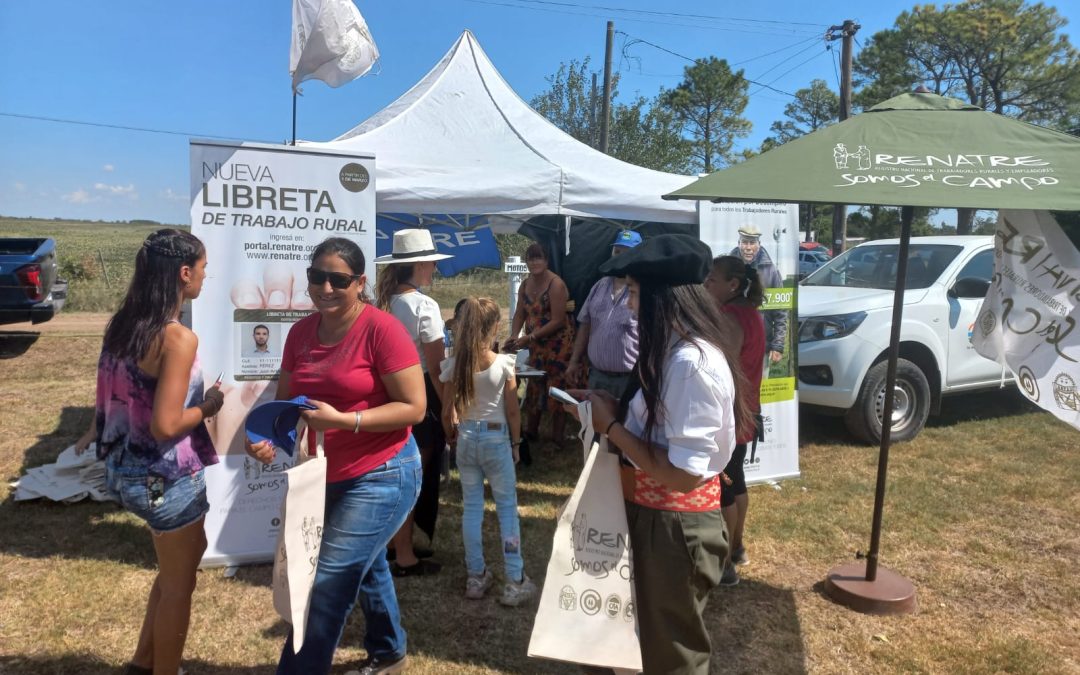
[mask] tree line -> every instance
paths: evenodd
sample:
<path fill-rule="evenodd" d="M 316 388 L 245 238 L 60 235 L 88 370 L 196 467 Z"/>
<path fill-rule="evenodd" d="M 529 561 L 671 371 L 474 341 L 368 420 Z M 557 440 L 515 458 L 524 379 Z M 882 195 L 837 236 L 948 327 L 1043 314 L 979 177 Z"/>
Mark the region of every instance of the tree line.
<path fill-rule="evenodd" d="M 1053 7 L 1024 0 L 967 0 L 954 4 L 920 5 L 899 15 L 892 26 L 867 38 L 853 63 L 853 107 L 855 113 L 921 85 L 938 94 L 953 97 L 1006 116 L 1080 135 L 1080 55 L 1062 32 L 1067 20 Z M 840 96 L 822 79 L 814 79 L 795 93 L 759 148 L 734 149 L 737 141 L 749 135 L 753 124 L 743 116 L 749 100 L 749 81 L 725 59 L 707 55 L 685 68 L 682 81 L 672 89 L 662 88 L 652 99 L 639 95 L 625 102 L 618 99 L 618 75 L 613 78 L 608 154 L 647 168 L 681 174 L 710 173 L 839 121 Z M 576 139 L 596 147 L 600 136 L 599 105 L 589 58 L 562 64 L 548 79 L 549 87 L 530 101 L 531 106 Z M 898 210 L 876 206 L 849 214 L 848 235 L 875 238 L 895 235 L 899 228 Z M 827 232 L 833 211 L 826 206 L 804 206 L 800 219 L 802 228 Z M 976 232 L 988 225 L 977 221 L 970 209 L 958 213 L 957 234 Z M 916 211 L 915 234 L 941 233 L 930 225 L 932 209 Z"/>

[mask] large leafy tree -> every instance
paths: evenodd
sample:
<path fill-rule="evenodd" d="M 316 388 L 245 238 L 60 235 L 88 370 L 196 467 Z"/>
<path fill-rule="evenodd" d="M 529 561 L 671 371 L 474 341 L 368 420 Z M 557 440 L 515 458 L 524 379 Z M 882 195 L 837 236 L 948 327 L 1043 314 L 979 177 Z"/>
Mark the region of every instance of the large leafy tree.
<path fill-rule="evenodd" d="M 785 105 L 784 114 L 786 119 L 773 122 L 770 128 L 772 134 L 763 144 L 769 143 L 770 147 L 774 147 L 837 122 L 839 118 L 839 96 L 828 87 L 824 80 L 814 79 L 809 87 L 795 91 L 794 100 Z"/>
<path fill-rule="evenodd" d="M 796 91 L 794 99 L 785 106 L 784 113 L 785 119 L 773 122 L 770 128 L 772 134 L 763 141 L 759 152 L 764 152 L 802 136 L 837 122 L 839 117 L 839 96 L 829 88 L 824 80 L 814 79 L 809 87 Z M 800 208 L 800 229 L 811 232 L 828 231 L 831 226 L 833 207 L 814 204 L 802 204 Z M 744 158 L 749 154 L 744 152 Z"/>
<path fill-rule="evenodd" d="M 650 100 L 641 96 L 626 104 L 616 104 L 612 111 L 613 118 L 609 131 L 609 153 L 613 156 L 627 162 L 652 169 L 682 174 L 693 173 L 690 142 L 682 137 L 681 126 L 672 112 L 659 104 L 658 100 Z"/>
<path fill-rule="evenodd" d="M 608 154 L 627 162 L 652 169 L 677 173 L 688 173 L 691 169 L 690 143 L 681 136 L 681 125 L 672 112 L 653 100 L 640 96 L 627 103 L 615 102 L 611 108 Z M 530 105 L 555 125 L 578 140 L 593 147 L 599 147 L 600 137 L 601 91 L 594 98 L 592 90 L 592 74 L 588 57 L 582 61 L 572 60 L 569 64 L 563 63 L 555 74 L 546 78 L 550 86 L 531 100 Z M 618 75 L 614 74 L 612 88 L 612 98 L 616 100 L 618 92 Z"/>
<path fill-rule="evenodd" d="M 726 60 L 710 57 L 685 68 L 683 81 L 675 88 L 662 93 L 661 100 L 683 126 L 684 132 L 690 139 L 695 168 L 708 173 L 733 161 L 732 148 L 735 139 L 748 135 L 752 124 L 742 116 L 748 102 L 748 83 L 743 76 L 743 71 L 732 71 Z"/>
<path fill-rule="evenodd" d="M 984 109 L 1034 123 L 1068 130 L 1080 124 L 1080 54 L 1060 31 L 1067 21 L 1054 8 L 1024 0 L 969 0 L 955 4 L 917 6 L 899 15 L 893 28 L 874 34 L 853 65 L 859 88 L 854 100 L 864 108 L 922 84 L 938 94 L 960 98 Z M 970 233 L 974 211 L 962 208 L 958 215 L 958 233 Z"/>
<path fill-rule="evenodd" d="M 598 147 L 600 136 L 599 118 L 601 107 L 599 99 L 600 91 L 595 99 L 592 94 L 591 81 L 592 73 L 589 69 L 590 58 L 586 57 L 583 61 L 570 60 L 569 64 L 561 63 L 557 72 L 546 79 L 549 85 L 548 89 L 535 96 L 530 102 L 530 106 L 562 130 L 580 141 L 594 147 Z M 619 78 L 617 72 L 612 79 L 612 99 L 617 96 Z"/>

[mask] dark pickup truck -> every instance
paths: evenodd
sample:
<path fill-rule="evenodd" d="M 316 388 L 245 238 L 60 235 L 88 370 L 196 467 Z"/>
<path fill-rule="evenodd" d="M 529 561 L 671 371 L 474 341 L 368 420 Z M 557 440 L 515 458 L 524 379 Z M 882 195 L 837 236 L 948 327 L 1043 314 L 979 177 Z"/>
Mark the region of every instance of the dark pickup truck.
<path fill-rule="evenodd" d="M 59 273 L 55 241 L 50 238 L 0 238 L 0 325 L 29 321 L 35 324 L 50 320 L 62 307 L 66 298 L 68 283 L 59 278 Z"/>

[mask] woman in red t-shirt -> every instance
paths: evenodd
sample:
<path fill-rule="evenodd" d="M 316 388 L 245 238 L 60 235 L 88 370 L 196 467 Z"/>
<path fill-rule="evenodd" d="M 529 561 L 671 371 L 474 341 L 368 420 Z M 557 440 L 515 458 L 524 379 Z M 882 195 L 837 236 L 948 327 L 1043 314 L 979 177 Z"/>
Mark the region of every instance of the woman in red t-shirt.
<path fill-rule="evenodd" d="M 286 638 L 277 673 L 328 673 L 346 621 L 357 599 L 365 615 L 367 661 L 360 669 L 403 669 L 406 643 L 393 582 L 385 553 L 387 544 L 415 505 L 421 478 L 420 457 L 409 428 L 423 419 L 427 405 L 420 359 L 409 335 L 394 317 L 363 301 L 365 260 L 362 251 L 352 240 L 331 237 L 314 249 L 308 271 L 308 292 L 317 311 L 293 325 L 286 340 L 276 398 L 280 400 L 305 395 L 316 408 L 302 414 L 311 429 L 325 431 L 327 482 L 324 530 L 303 646 L 297 654 L 293 651 L 291 634 Z M 274 450 L 267 442 L 247 446 L 248 453 L 265 464 L 273 460 Z"/>
<path fill-rule="evenodd" d="M 760 392 L 766 346 L 764 320 L 759 309 L 764 300 L 764 290 L 755 270 L 737 256 L 721 256 L 714 259 L 711 271 L 703 284 L 724 311 L 737 321 L 742 333 L 739 363 L 749 383 L 748 398 L 752 412 L 760 418 Z M 722 512 L 730 535 L 730 558 L 726 563 L 720 585 L 735 585 L 740 581 L 734 565 L 748 563 L 742 538 L 748 506 L 748 496 L 745 482 L 744 465 L 748 443 L 755 441 L 755 436 L 761 432 L 759 418 L 755 431 L 739 436 L 732 456 L 723 473 L 726 478 L 721 495 Z"/>

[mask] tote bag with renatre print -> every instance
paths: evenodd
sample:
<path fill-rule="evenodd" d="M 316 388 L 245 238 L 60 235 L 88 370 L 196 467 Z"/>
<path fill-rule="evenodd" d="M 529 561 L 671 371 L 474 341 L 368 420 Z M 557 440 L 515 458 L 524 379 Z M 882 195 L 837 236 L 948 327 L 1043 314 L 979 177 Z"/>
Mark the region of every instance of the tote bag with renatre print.
<path fill-rule="evenodd" d="M 302 420 L 297 427 L 297 464 L 284 472 L 287 479 L 286 494 L 282 504 L 281 527 L 278 538 L 272 578 L 274 607 L 280 616 L 293 627 L 293 651 L 299 652 L 303 644 L 312 588 L 316 572 L 323 531 L 327 470 L 323 444 L 323 431 L 316 432 L 316 456 L 308 456 L 307 426 Z"/>
<path fill-rule="evenodd" d="M 559 516 L 551 554 L 527 655 L 634 672 L 640 671 L 642 666 L 634 599 L 632 553 L 622 491 L 618 456 L 608 451 L 606 437 L 598 444 L 592 442 L 591 405 L 586 401 L 577 405 L 583 426 L 580 436 L 587 454 L 585 464 L 572 494 Z"/>

